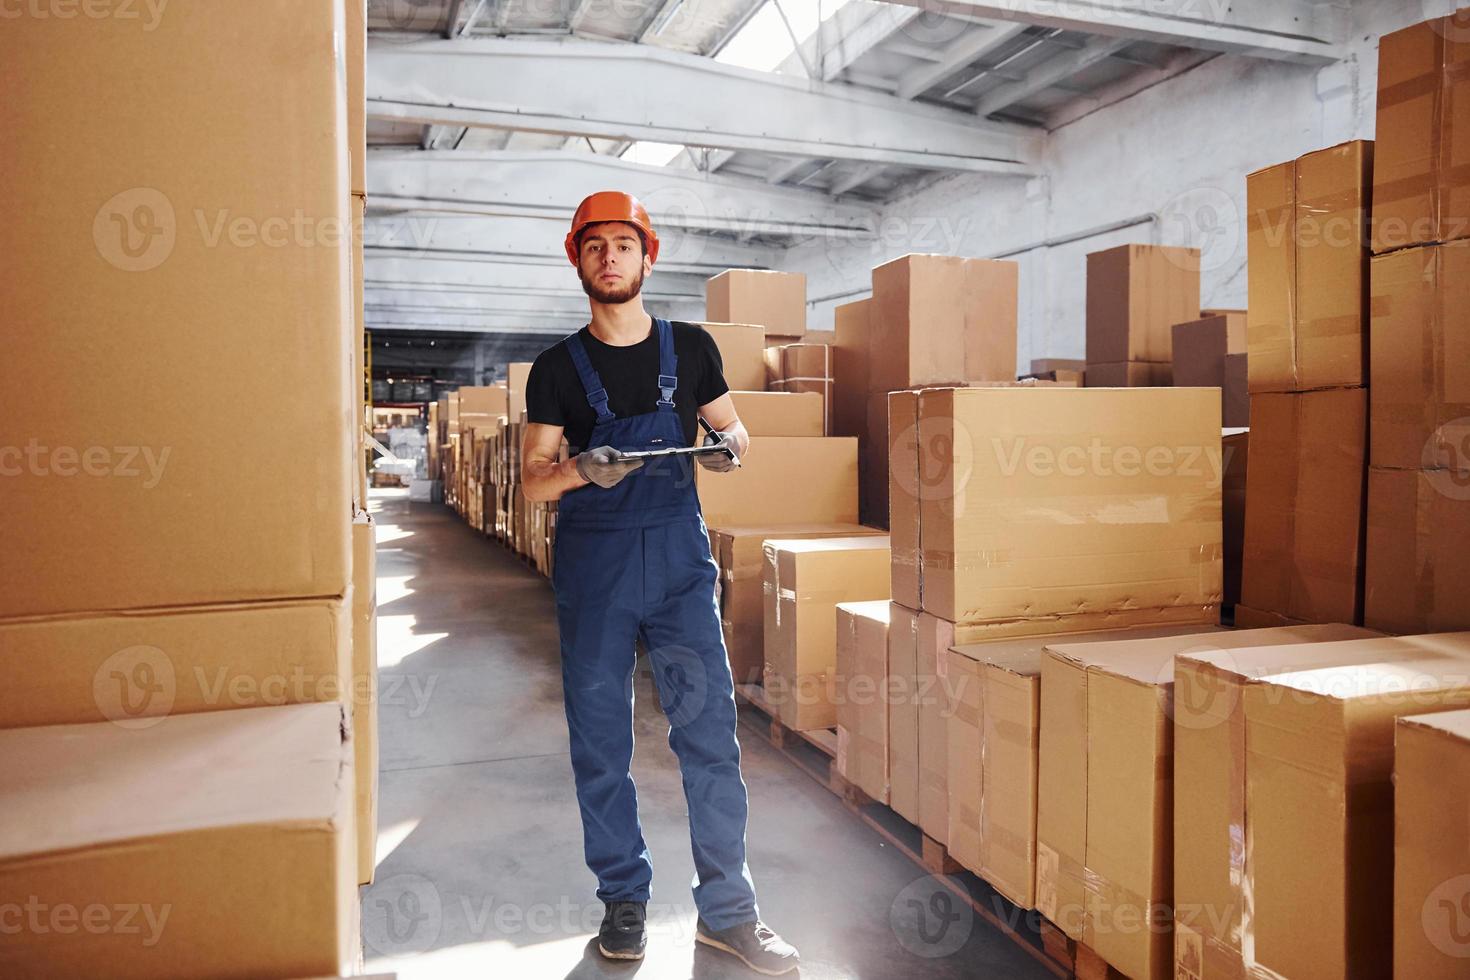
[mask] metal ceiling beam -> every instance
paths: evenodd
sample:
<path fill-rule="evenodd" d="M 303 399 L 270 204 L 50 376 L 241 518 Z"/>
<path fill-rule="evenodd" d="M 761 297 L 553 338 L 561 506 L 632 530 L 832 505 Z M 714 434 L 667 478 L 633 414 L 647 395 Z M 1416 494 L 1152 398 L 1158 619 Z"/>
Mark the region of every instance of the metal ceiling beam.
<path fill-rule="evenodd" d="M 473 40 L 370 44 L 367 91 L 370 118 L 656 141 L 770 153 L 884 163 L 929 169 L 1025 176 L 1035 172 L 1039 148 L 1036 135 L 1022 127 L 975 123 L 967 114 L 937 107 L 919 106 L 856 88 L 741 69 L 701 57 L 651 47 L 578 41 Z M 607 100 L 605 91 L 635 93 L 629 100 Z"/>
<path fill-rule="evenodd" d="M 1345 44 L 1347 24 L 1345 5 L 1304 0 L 892 0 L 931 13 L 963 14 L 1094 34 L 1320 65 L 1340 61 L 1348 55 Z"/>
<path fill-rule="evenodd" d="M 514 261 L 567 267 L 563 241 L 568 226 L 565 218 L 459 216 L 369 213 L 363 226 L 364 256 L 398 256 L 490 262 Z M 776 268 L 780 249 L 740 244 L 731 240 L 668 228 L 660 234 L 659 270 L 709 277 L 730 268 Z"/>
<path fill-rule="evenodd" d="M 601 155 L 559 150 L 535 152 L 491 151 L 426 152 L 396 151 L 374 152 L 367 176 L 367 192 L 375 210 L 550 217 L 569 222 L 575 204 L 591 193 L 614 185 L 642 199 L 659 226 L 691 230 L 790 236 L 863 237 L 871 235 L 878 217 L 876 209 L 860 204 L 836 204 L 819 192 L 773 187 L 762 181 L 709 175 L 693 170 L 644 165 Z"/>
<path fill-rule="evenodd" d="M 369 289 L 438 291 L 468 294 L 482 294 L 521 290 L 533 293 L 580 292 L 575 270 L 566 262 L 558 266 L 517 261 L 488 262 L 377 254 L 364 256 L 364 282 Z M 660 263 L 647 281 L 648 287 L 663 295 L 703 298 L 705 276 L 669 271 Z"/>
<path fill-rule="evenodd" d="M 796 157 L 792 158 L 781 158 L 775 161 L 767 171 L 766 180 L 769 184 L 780 184 L 811 163 L 811 158 L 805 157 Z"/>
<path fill-rule="evenodd" d="M 943 49 L 941 60 L 932 65 L 920 65 L 908 71 L 900 78 L 896 94 L 900 99 L 913 99 L 957 71 L 983 58 L 1026 30 L 1028 25 L 1017 23 L 998 23 L 988 28 L 974 28 L 952 42 Z"/>
<path fill-rule="evenodd" d="M 839 10 L 833 19 L 839 35 L 836 39 L 829 39 L 819 72 L 823 81 L 832 81 L 853 63 L 874 48 L 882 44 L 921 13 L 919 9 L 886 3 L 880 6 L 864 9 L 853 3 Z"/>
<path fill-rule="evenodd" d="M 859 167 L 853 170 L 833 183 L 829 192 L 834 198 L 848 193 L 882 173 L 886 168 L 878 163 Z"/>
<path fill-rule="evenodd" d="M 986 116 L 1004 109 L 1056 84 L 1105 59 L 1120 48 L 1133 42 L 1129 39 L 1104 36 L 1091 38 L 1083 48 L 1065 53 L 1042 63 L 1030 71 L 1019 81 L 1004 84 L 985 93 L 975 108 L 976 115 Z"/>

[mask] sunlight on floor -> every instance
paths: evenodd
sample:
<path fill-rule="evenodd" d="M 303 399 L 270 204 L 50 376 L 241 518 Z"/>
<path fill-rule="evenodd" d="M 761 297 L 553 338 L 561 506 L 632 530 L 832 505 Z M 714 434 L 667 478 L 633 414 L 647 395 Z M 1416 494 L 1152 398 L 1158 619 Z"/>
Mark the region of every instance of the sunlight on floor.
<path fill-rule="evenodd" d="M 398 666 L 403 660 L 433 643 L 448 636 L 448 633 L 415 633 L 417 617 L 411 614 L 403 615 L 379 615 L 378 620 L 378 665 L 380 669 Z M 380 593 L 379 602 L 384 601 Z"/>

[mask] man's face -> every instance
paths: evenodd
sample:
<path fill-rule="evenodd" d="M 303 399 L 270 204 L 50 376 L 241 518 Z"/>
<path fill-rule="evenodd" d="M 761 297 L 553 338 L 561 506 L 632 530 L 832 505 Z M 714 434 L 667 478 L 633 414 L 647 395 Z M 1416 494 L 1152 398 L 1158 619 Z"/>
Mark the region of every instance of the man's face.
<path fill-rule="evenodd" d="M 651 268 L 636 229 L 631 225 L 620 222 L 608 222 L 589 226 L 581 236 L 578 273 L 584 290 L 589 297 L 601 304 L 621 304 L 629 301 L 640 294 L 644 278 Z"/>

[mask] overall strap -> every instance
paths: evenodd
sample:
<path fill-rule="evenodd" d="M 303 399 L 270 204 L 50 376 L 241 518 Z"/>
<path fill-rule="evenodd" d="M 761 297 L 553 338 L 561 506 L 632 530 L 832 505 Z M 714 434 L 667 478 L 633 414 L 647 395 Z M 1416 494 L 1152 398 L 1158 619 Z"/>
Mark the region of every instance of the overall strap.
<path fill-rule="evenodd" d="M 596 423 L 601 424 L 612 421 L 615 417 L 608 407 L 608 394 L 596 371 L 592 366 L 584 345 L 578 333 L 574 333 L 564 340 L 585 391 L 588 402 L 596 414 Z"/>
<path fill-rule="evenodd" d="M 658 382 L 661 396 L 657 403 L 660 410 L 671 411 L 675 408 L 673 398 L 678 383 L 677 372 L 677 361 L 671 324 L 667 319 L 655 318 L 654 322 L 659 341 L 660 371 Z"/>

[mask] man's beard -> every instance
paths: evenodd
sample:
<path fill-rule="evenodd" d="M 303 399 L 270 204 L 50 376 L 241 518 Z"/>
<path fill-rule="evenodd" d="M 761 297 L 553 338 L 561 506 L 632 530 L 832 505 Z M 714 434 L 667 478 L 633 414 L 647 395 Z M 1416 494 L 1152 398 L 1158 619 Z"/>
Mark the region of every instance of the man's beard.
<path fill-rule="evenodd" d="M 587 278 L 579 266 L 578 273 L 584 291 L 592 300 L 605 305 L 615 305 L 628 302 L 640 294 L 644 277 L 641 267 L 635 279 L 626 286 L 606 288 Z"/>

